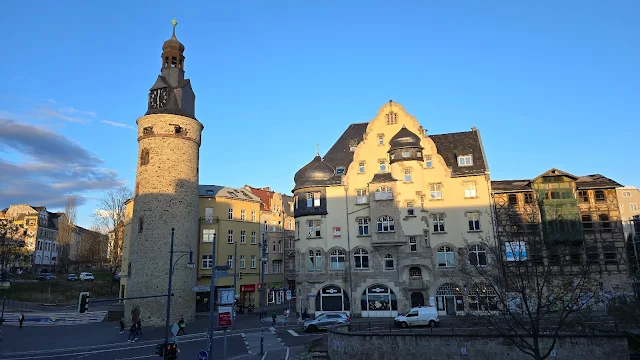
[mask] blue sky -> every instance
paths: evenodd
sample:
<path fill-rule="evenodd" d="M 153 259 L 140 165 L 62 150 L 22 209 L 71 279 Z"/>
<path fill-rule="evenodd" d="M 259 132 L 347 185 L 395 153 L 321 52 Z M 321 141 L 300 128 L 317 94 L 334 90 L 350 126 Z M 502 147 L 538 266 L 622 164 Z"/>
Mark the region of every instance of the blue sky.
<path fill-rule="evenodd" d="M 20 200 L 55 210 L 69 193 L 81 196 L 79 223 L 88 227 L 97 200 L 107 189 L 123 184 L 134 187 L 137 146 L 134 128 L 136 119 L 145 113 L 147 93 L 159 73 L 162 42 L 170 37 L 174 10 L 178 21 L 177 36 L 186 45 L 185 69 L 197 96 L 196 115 L 205 126 L 201 151 L 200 182 L 208 184 L 270 186 L 281 193 L 291 191 L 294 173 L 314 156 L 317 142 L 323 154 L 351 122 L 369 121 L 389 98 L 400 103 L 433 134 L 480 128 L 493 179 L 532 178 L 553 166 L 577 175 L 600 173 L 626 185 L 639 186 L 638 150 L 640 127 L 640 2 L 636 1 L 483 1 L 270 1 L 189 2 L 185 1 L 45 1 L 23 0 L 3 4 L 3 64 L 0 79 L 0 168 L 0 208 Z M 64 164 L 74 164 L 71 170 L 60 170 Z"/>

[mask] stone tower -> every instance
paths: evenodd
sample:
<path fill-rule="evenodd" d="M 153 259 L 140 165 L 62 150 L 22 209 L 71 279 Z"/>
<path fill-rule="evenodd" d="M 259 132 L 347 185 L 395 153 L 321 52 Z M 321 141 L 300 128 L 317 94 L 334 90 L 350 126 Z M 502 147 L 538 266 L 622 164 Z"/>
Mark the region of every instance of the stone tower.
<path fill-rule="evenodd" d="M 192 289 L 196 284 L 196 270 L 185 266 L 189 261 L 188 251 L 192 250 L 197 255 L 198 235 L 198 211 L 199 151 L 203 126 L 195 117 L 195 95 L 188 79 L 184 79 L 184 45 L 176 39 L 175 29 L 177 22 L 172 20 L 173 34 L 163 45 L 161 73 L 150 90 L 148 100 L 148 112 L 137 120 L 139 146 L 129 261 L 128 270 L 127 297 L 133 297 L 166 294 L 168 285 L 171 232 L 175 227 L 174 246 L 174 269 L 172 290 L 171 323 L 184 316 L 185 321 L 193 321 L 195 317 L 195 294 Z M 166 297 L 125 301 L 125 315 L 135 319 L 139 310 L 143 325 L 151 326 L 165 325 Z"/>

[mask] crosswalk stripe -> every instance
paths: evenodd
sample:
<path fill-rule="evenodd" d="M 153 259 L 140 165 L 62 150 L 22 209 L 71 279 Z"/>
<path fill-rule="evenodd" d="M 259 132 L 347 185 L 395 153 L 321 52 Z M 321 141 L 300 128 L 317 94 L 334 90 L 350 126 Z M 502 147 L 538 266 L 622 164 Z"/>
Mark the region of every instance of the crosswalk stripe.
<path fill-rule="evenodd" d="M 11 326 L 19 326 L 19 318 L 21 314 L 24 314 L 25 320 L 22 326 L 51 326 L 72 325 L 102 322 L 108 313 L 107 311 L 97 311 L 80 314 L 76 313 L 23 313 L 4 313 L 4 324 Z"/>

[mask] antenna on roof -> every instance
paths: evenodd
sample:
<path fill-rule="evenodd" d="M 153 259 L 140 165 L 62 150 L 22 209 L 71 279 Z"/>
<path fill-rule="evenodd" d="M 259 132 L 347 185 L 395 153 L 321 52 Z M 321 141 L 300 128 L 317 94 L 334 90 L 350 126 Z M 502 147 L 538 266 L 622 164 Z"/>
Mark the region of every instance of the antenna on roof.
<path fill-rule="evenodd" d="M 316 144 L 316 156 L 319 156 L 319 144 Z"/>

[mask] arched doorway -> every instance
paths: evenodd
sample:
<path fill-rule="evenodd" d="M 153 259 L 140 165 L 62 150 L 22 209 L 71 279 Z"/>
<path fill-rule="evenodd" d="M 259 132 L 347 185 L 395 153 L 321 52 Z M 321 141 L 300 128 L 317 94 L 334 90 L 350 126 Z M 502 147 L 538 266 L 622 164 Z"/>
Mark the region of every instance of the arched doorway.
<path fill-rule="evenodd" d="M 320 289 L 316 295 L 315 304 L 315 316 L 318 316 L 324 312 L 345 312 L 350 314 L 350 304 L 348 296 L 342 288 L 336 285 L 327 285 Z"/>
<path fill-rule="evenodd" d="M 396 296 L 390 288 L 384 285 L 373 285 L 366 288 L 362 295 L 361 300 L 362 317 L 394 317 L 398 316 L 397 307 L 397 301 Z"/>
<path fill-rule="evenodd" d="M 442 315 L 455 315 L 457 311 L 464 311 L 463 295 L 461 290 L 457 284 L 453 283 L 446 283 L 437 288 L 436 295 L 436 300 L 438 313 Z"/>
<path fill-rule="evenodd" d="M 416 307 L 423 306 L 425 305 L 424 298 L 423 294 L 420 292 L 414 292 L 412 293 L 411 294 L 411 307 Z"/>

